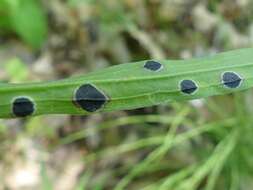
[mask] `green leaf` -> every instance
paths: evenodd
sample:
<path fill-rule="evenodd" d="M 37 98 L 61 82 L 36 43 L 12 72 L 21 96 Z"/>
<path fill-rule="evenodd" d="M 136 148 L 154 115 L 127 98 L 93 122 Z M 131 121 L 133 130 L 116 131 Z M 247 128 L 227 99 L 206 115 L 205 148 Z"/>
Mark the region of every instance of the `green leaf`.
<path fill-rule="evenodd" d="M 34 48 L 38 48 L 42 45 L 46 38 L 47 34 L 47 21 L 45 16 L 37 0 L 9 0 L 8 3 L 10 11 L 9 14 L 13 30 L 26 42 L 29 44 Z"/>
<path fill-rule="evenodd" d="M 7 31 L 11 30 L 11 26 L 10 21 L 8 17 L 7 11 L 7 7 L 8 7 L 5 1 L 6 0 L 0 0 L 0 32 L 1 34 Z"/>

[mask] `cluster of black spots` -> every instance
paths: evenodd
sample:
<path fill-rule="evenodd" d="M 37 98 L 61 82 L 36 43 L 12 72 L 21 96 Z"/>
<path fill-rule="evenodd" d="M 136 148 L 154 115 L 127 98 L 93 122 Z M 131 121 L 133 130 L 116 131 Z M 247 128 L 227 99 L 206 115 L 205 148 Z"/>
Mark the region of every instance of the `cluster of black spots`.
<path fill-rule="evenodd" d="M 229 72 L 231 71 L 227 72 L 224 72 L 222 75 L 222 83 L 225 87 L 230 88 L 237 88 L 241 85 L 242 79 L 237 73 L 233 72 Z"/>
<path fill-rule="evenodd" d="M 103 106 L 107 101 L 107 97 L 100 91 L 97 88 L 90 84 L 85 84 L 81 86 L 76 90 L 74 99 L 74 103 L 79 106 L 83 109 L 89 112 L 94 112 L 103 107 Z"/>
<path fill-rule="evenodd" d="M 181 92 L 183 92 L 185 94 L 193 94 L 198 88 L 197 84 L 192 80 L 182 80 L 180 83 L 180 88 Z"/>
<path fill-rule="evenodd" d="M 17 117 L 25 117 L 33 114 L 35 110 L 35 106 L 33 102 L 28 98 L 24 97 L 18 97 L 20 98 L 16 98 L 13 102 L 12 109 L 13 114 Z"/>
<path fill-rule="evenodd" d="M 162 69 L 163 67 L 164 66 L 160 63 L 156 61 L 151 61 L 153 60 L 149 61 L 146 61 L 144 65 L 144 69 L 145 68 L 152 71 L 158 71 Z"/>

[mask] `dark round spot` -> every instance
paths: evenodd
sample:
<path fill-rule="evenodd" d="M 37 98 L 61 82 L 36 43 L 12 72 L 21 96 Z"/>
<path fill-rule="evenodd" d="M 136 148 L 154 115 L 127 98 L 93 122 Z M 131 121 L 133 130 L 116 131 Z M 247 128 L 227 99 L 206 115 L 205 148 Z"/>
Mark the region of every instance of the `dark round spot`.
<path fill-rule="evenodd" d="M 198 88 L 195 82 L 191 80 L 182 80 L 180 83 L 180 89 L 183 93 L 187 94 L 191 94 L 195 92 Z"/>
<path fill-rule="evenodd" d="M 222 85 L 223 83 L 225 87 L 230 88 L 235 88 L 239 87 L 242 81 L 242 79 L 239 75 L 234 72 L 225 72 L 224 74 L 223 72 L 222 79 Z"/>
<path fill-rule="evenodd" d="M 34 105 L 34 103 L 29 99 L 25 97 L 19 97 L 21 98 L 16 98 L 13 103 L 12 108 L 13 114 L 18 117 L 25 117 L 33 114 L 34 110 L 35 110 Z"/>
<path fill-rule="evenodd" d="M 162 69 L 162 64 L 158 62 L 154 61 L 148 61 L 144 64 L 144 68 L 145 68 L 152 71 L 160 71 L 158 70 Z"/>
<path fill-rule="evenodd" d="M 92 85 L 90 84 L 85 84 L 78 88 L 75 94 L 75 98 L 74 102 L 83 109 L 89 112 L 93 112 L 98 110 L 99 109 L 106 103 L 107 99 L 107 97 L 100 91 Z"/>

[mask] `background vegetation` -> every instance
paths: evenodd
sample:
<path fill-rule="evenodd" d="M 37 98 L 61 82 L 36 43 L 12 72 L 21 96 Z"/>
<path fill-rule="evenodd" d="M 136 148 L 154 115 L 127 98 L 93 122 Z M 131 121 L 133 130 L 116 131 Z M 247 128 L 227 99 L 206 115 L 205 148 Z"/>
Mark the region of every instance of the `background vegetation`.
<path fill-rule="evenodd" d="M 253 161 L 252 90 L 240 93 L 191 101 L 134 110 L 84 116 L 43 116 L 26 119 L 0 120 L 0 189 L 21 190 L 37 189 L 48 190 L 105 190 L 110 189 L 179 190 L 211 189 L 250 190 L 253 186 Z M 151 58 L 160 59 L 184 59 L 209 55 L 226 50 L 253 46 L 253 2 L 248 0 L 101 0 L 0 0 L 0 81 L 16 82 L 53 80 L 101 69 L 113 65 Z"/>

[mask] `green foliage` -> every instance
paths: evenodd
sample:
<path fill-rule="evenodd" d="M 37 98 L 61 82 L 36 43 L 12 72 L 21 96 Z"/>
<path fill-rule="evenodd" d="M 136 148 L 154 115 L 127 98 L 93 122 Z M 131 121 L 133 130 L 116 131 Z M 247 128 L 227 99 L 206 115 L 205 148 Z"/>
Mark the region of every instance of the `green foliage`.
<path fill-rule="evenodd" d="M 68 1 L 68 5 L 73 6 L 80 6 L 82 4 L 93 4 L 98 2 L 98 0 L 68 0 L 67 3 Z"/>
<path fill-rule="evenodd" d="M 12 58 L 14 59 L 11 59 L 7 62 L 5 64 L 5 70 L 6 72 L 9 76 L 11 82 L 21 82 L 26 80 L 28 76 L 29 72 L 26 64 L 21 61 L 21 60 L 17 58 Z"/>
<path fill-rule="evenodd" d="M 151 135 L 151 137 L 144 137 L 131 142 L 127 142 L 116 146 L 113 145 L 105 149 L 98 150 L 85 157 L 86 165 L 92 166 L 100 161 L 113 159 L 116 157 L 126 157 L 132 153 L 137 154 L 144 150 L 151 150 L 147 156 L 146 156 L 133 166 L 121 166 L 126 170 L 125 175 L 112 189 L 116 190 L 131 189 L 136 189 L 133 185 L 140 180 L 145 180 L 149 176 L 153 176 L 152 180 L 147 180 L 147 183 L 142 185 L 139 189 L 148 190 L 152 190 L 156 189 L 163 190 L 177 190 L 188 190 L 205 189 L 209 190 L 220 189 L 229 189 L 234 190 L 238 189 L 244 183 L 248 180 L 245 176 L 252 176 L 253 166 L 251 159 L 252 151 L 250 148 L 252 143 L 252 133 L 251 120 L 252 111 L 245 109 L 247 108 L 245 100 L 247 96 L 252 97 L 250 90 L 244 93 L 237 94 L 230 99 L 231 113 L 220 115 L 209 108 L 209 112 L 213 117 L 218 115 L 217 121 L 202 121 L 203 124 L 197 125 L 196 119 L 188 116 L 196 109 L 186 104 L 171 104 L 175 112 L 168 115 L 156 115 L 134 116 L 123 117 L 118 119 L 105 122 L 97 127 L 105 133 L 112 128 L 116 126 L 127 125 L 130 131 L 133 124 L 137 124 L 136 127 L 142 126 L 148 123 L 164 124 L 167 130 L 167 134 Z M 68 144 L 77 140 L 86 139 L 92 134 L 86 128 L 68 138 Z M 189 150 L 190 156 L 186 158 L 186 163 L 179 165 L 184 159 L 183 155 L 187 155 Z M 208 107 L 214 107 L 213 102 L 208 100 L 205 105 Z M 179 132 L 182 126 L 189 126 L 188 130 Z M 122 168 L 115 168 L 114 172 L 116 176 Z M 173 160 L 174 155 L 178 158 L 183 160 Z M 219 97 L 224 101 L 228 97 Z M 226 112 L 226 110 L 221 108 L 221 111 Z M 167 164 L 167 169 L 163 164 Z M 193 159 L 189 158 L 193 156 Z"/>
<path fill-rule="evenodd" d="M 42 187 L 43 190 L 53 190 L 53 184 L 50 179 L 48 175 L 46 167 L 44 162 L 42 160 L 41 164 L 41 168 L 40 175 L 41 179 Z"/>
<path fill-rule="evenodd" d="M 43 43 L 46 39 L 47 35 L 47 21 L 44 13 L 38 1 L 34 0 L 0 0 L 0 15 L 2 15 L 0 18 L 0 27 L 8 31 L 12 30 L 20 36 L 23 40 L 29 44 L 34 48 L 39 48 Z"/>

